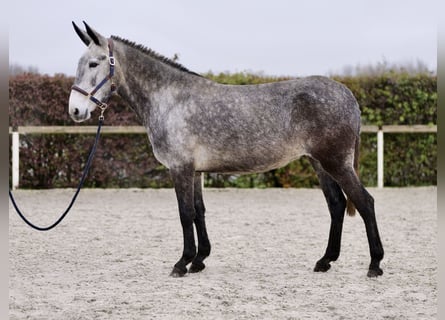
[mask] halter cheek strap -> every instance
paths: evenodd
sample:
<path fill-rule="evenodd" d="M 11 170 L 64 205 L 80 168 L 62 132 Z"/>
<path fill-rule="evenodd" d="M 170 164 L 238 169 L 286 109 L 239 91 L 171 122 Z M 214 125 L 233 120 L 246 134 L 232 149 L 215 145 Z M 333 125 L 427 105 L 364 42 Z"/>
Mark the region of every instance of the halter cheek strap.
<path fill-rule="evenodd" d="M 115 60 L 113 54 L 113 42 L 111 38 L 108 40 L 109 58 L 108 56 L 109 62 L 110 70 L 108 75 L 89 93 L 85 90 L 75 85 L 73 85 L 70 89 L 78 92 L 87 97 L 91 101 L 97 105 L 102 111 L 101 118 L 103 117 L 103 113 L 108 106 L 108 102 L 112 93 L 116 90 L 116 86 L 112 79 L 114 75 L 115 65 Z M 111 85 L 110 94 L 107 98 L 105 102 L 98 99 L 94 96 L 98 91 L 101 88 L 111 79 Z"/>

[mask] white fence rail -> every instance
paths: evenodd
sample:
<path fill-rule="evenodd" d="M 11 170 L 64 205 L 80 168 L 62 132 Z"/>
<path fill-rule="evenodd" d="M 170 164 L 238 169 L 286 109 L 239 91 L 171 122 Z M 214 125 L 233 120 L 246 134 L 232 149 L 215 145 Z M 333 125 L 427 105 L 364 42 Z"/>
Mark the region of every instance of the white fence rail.
<path fill-rule="evenodd" d="M 19 138 L 19 134 L 96 134 L 97 126 L 81 126 L 77 127 L 73 126 L 20 126 L 13 130 L 10 126 L 9 132 L 12 136 L 12 188 L 15 189 L 19 187 L 19 149 L 20 143 Z M 437 133 L 437 125 L 404 125 L 374 126 L 364 125 L 361 129 L 362 133 L 377 133 L 377 185 L 380 189 L 384 187 L 384 133 Z M 146 134 L 146 129 L 141 126 L 104 126 L 100 132 L 104 134 Z"/>

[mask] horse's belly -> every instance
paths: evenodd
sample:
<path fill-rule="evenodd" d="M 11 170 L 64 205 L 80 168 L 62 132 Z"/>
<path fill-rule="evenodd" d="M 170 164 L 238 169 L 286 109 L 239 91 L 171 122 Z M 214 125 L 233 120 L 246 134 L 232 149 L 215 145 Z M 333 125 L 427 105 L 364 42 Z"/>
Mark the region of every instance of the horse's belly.
<path fill-rule="evenodd" d="M 203 149 L 195 151 L 195 170 L 203 172 L 236 173 L 248 173 L 263 172 L 282 167 L 294 160 L 299 158 L 303 155 L 306 154 L 302 147 L 296 147 L 288 150 L 272 149 L 262 149 L 262 148 L 247 150 L 235 150 L 217 151 L 219 152 Z"/>

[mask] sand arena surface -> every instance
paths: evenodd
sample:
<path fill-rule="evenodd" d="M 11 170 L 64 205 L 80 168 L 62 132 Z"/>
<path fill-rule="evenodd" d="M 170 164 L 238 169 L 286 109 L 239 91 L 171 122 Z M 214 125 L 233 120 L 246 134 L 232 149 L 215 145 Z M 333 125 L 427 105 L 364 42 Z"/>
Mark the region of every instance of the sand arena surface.
<path fill-rule="evenodd" d="M 61 225 L 49 232 L 34 231 L 22 222 L 9 206 L 10 319 L 238 319 L 435 319 L 437 312 L 437 196 L 435 187 L 369 190 L 375 199 L 377 218 L 386 255 L 381 264 L 385 275 L 374 280 L 365 277 L 370 260 L 364 225 L 360 216 L 345 218 L 341 256 L 327 273 L 315 273 L 311 270 L 326 248 L 330 222 L 326 204 L 321 191 L 314 189 L 219 190 L 207 189 L 204 194 L 207 210 L 207 223 L 212 249 L 205 271 L 178 279 L 167 276 L 182 252 L 182 234 L 174 191 L 170 189 L 160 190 L 123 189 L 119 190 L 82 190 L 72 212 Z M 65 208 L 74 190 L 20 191 L 15 192 L 18 203 L 33 222 L 40 225 L 51 224 Z"/>

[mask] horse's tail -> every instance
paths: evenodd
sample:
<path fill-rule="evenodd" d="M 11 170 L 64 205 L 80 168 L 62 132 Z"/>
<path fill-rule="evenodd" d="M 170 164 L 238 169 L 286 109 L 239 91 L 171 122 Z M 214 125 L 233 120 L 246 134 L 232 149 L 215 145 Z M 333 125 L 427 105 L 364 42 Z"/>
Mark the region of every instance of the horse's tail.
<path fill-rule="evenodd" d="M 360 137 L 361 136 L 357 135 L 355 143 L 354 156 L 353 165 L 357 178 L 359 175 L 359 153 L 360 141 Z M 348 215 L 350 216 L 354 216 L 356 211 L 355 205 L 353 203 L 348 197 L 347 199 L 347 203 L 346 210 Z"/>

